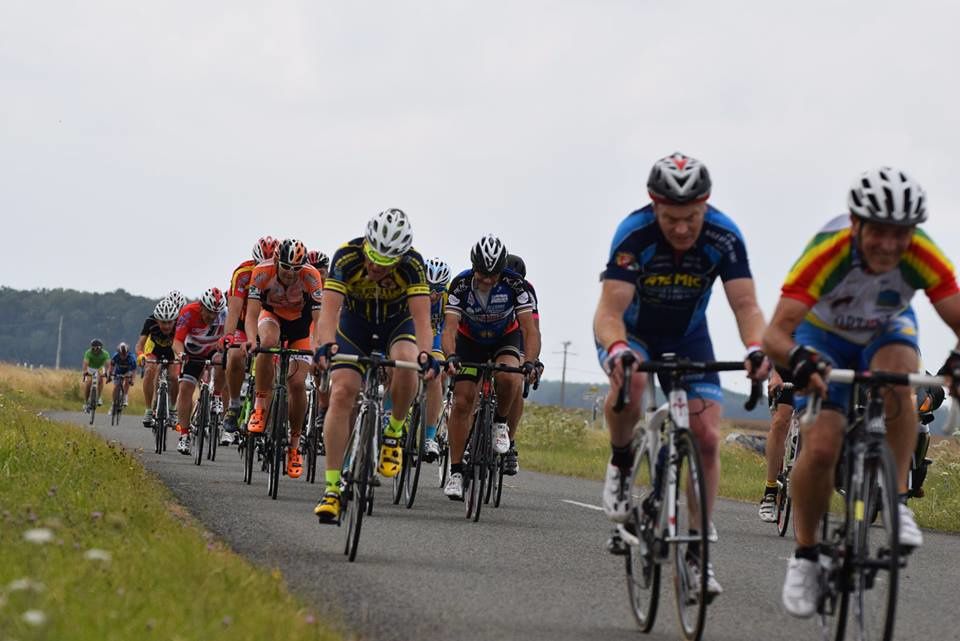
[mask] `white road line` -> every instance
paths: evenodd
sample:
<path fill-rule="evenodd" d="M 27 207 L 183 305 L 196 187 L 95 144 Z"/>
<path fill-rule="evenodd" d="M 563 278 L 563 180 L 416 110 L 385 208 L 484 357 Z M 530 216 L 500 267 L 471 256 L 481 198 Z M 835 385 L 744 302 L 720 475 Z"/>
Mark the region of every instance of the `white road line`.
<path fill-rule="evenodd" d="M 560 501 L 570 504 L 598 511 L 602 511 L 603 509 L 602 507 L 571 500 L 560 499 L 562 500 Z"/>

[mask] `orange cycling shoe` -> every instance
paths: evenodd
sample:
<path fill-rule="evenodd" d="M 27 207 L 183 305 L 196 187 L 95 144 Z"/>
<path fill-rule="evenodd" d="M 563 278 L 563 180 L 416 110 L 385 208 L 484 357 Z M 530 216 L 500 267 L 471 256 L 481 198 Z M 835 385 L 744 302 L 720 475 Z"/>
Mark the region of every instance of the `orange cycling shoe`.
<path fill-rule="evenodd" d="M 262 407 L 254 409 L 254 410 L 249 420 L 247 427 L 248 432 L 255 433 L 263 433 L 265 428 L 265 412 Z"/>
<path fill-rule="evenodd" d="M 185 435 L 189 434 L 189 429 L 187 429 L 183 428 L 181 424 L 178 422 L 175 427 L 176 431 L 181 435 Z"/>
<path fill-rule="evenodd" d="M 287 462 L 286 473 L 291 478 L 299 478 L 302 473 L 302 462 L 300 454 L 294 446 L 287 449 Z"/>

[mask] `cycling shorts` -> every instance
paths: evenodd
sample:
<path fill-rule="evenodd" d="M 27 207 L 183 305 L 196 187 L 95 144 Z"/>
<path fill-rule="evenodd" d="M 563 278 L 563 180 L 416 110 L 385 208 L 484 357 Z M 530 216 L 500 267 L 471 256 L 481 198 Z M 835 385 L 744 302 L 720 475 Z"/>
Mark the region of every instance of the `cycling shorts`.
<path fill-rule="evenodd" d="M 715 361 L 711 339 L 705 330 L 684 337 L 665 339 L 643 339 L 628 335 L 628 345 L 645 360 L 656 360 L 661 358 L 663 354 L 670 353 L 676 354 L 680 358 L 685 358 L 699 362 Z M 722 403 L 723 397 L 718 372 L 705 372 L 687 375 L 683 377 L 689 399 L 697 398 L 707 401 Z M 606 349 L 596 342 L 598 359 L 602 367 L 608 355 Z M 659 381 L 664 393 L 670 393 L 670 377 L 660 375 Z"/>
<path fill-rule="evenodd" d="M 148 339 L 145 346 L 144 354 L 147 361 L 155 361 L 165 359 L 169 361 L 173 361 L 175 357 L 172 346 L 158 346 Z"/>
<path fill-rule="evenodd" d="M 217 353 L 215 351 L 205 354 L 188 354 L 188 359 L 186 363 L 182 365 L 180 379 L 181 381 L 185 380 L 196 385 L 202 374 L 205 366 L 205 361 L 212 358 Z"/>
<path fill-rule="evenodd" d="M 845 369 L 868 370 L 872 359 L 880 348 L 893 344 L 901 344 L 911 346 L 919 355 L 918 330 L 916 318 L 912 308 L 908 307 L 904 312 L 892 318 L 882 327 L 876 331 L 871 341 L 864 345 L 851 342 L 806 320 L 799 325 L 795 333 L 796 343 L 814 349 L 835 368 Z M 828 388 L 828 396 L 823 402 L 823 407 L 829 407 L 846 414 L 849 408 L 851 391 L 851 384 L 829 383 Z M 804 408 L 807 400 L 803 397 L 797 397 L 796 407 Z"/>
<path fill-rule="evenodd" d="M 464 362 L 484 363 L 490 360 L 496 361 L 502 355 L 513 355 L 517 360 L 517 366 L 520 362 L 523 342 L 521 332 L 513 331 L 502 336 L 498 342 L 490 344 L 476 342 L 462 334 L 458 333 L 456 343 L 456 355 Z M 479 378 L 479 373 L 476 368 L 466 367 L 459 370 L 454 379 L 458 382 L 463 380 L 477 382 Z"/>
<path fill-rule="evenodd" d="M 265 323 L 272 323 L 279 326 L 281 342 L 286 341 L 288 349 L 302 349 L 307 350 L 311 349 L 310 335 L 312 319 L 312 312 L 308 309 L 298 318 L 290 320 L 278 316 L 273 312 L 263 309 L 260 313 L 258 320 L 258 327 Z"/>
<path fill-rule="evenodd" d="M 370 323 L 362 316 L 352 311 L 345 305 L 341 310 L 336 338 L 338 353 L 365 356 L 374 351 L 389 355 L 391 347 L 397 342 L 403 340 L 416 343 L 415 329 L 412 317 L 408 314 L 398 314 L 379 324 Z M 348 368 L 363 373 L 364 367 L 356 363 L 340 363 L 332 364 L 331 370 Z"/>

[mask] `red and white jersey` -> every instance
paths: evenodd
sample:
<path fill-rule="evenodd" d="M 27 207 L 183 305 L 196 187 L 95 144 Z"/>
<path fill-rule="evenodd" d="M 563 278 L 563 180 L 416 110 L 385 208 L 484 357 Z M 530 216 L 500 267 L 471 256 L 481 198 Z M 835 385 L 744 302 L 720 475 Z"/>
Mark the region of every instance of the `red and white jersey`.
<path fill-rule="evenodd" d="M 187 353 L 194 356 L 207 356 L 217 349 L 217 343 L 224 334 L 226 315 L 226 309 L 221 310 L 210 325 L 204 323 L 201 316 L 201 305 L 198 300 L 183 307 L 179 315 L 176 326 L 175 335 L 176 340 L 183 342 Z"/>

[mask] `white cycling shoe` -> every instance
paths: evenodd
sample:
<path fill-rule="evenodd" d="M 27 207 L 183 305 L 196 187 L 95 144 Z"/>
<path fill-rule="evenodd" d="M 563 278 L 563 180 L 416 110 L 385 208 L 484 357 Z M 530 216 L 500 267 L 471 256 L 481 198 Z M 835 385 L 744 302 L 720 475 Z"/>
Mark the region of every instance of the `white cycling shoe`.
<path fill-rule="evenodd" d="M 612 521 L 620 523 L 626 522 L 632 508 L 632 503 L 628 484 L 629 474 L 625 479 L 619 467 L 608 463 L 602 496 L 602 506 L 607 517 Z"/>
<path fill-rule="evenodd" d="M 907 506 L 903 504 L 899 504 L 899 538 L 901 547 L 913 549 L 923 546 L 923 536 L 921 531 L 915 521 L 912 510 Z"/>
<path fill-rule="evenodd" d="M 801 618 L 808 618 L 813 616 L 816 612 L 819 595 L 819 566 L 817 562 L 806 559 L 802 559 L 791 556 L 788 561 L 788 567 L 782 591 L 782 600 L 785 610 L 793 616 Z"/>
<path fill-rule="evenodd" d="M 768 523 L 775 523 L 777 520 L 776 496 L 771 494 L 765 494 L 759 506 L 759 510 L 758 510 L 760 521 Z"/>
<path fill-rule="evenodd" d="M 188 435 L 182 435 L 179 439 L 177 445 L 177 451 L 184 455 L 190 455 L 191 453 L 190 444 Z"/>
<path fill-rule="evenodd" d="M 463 477 L 461 473 L 451 473 L 443 490 L 445 496 L 446 496 L 452 500 L 463 500 Z"/>
<path fill-rule="evenodd" d="M 494 440 L 493 445 L 494 451 L 498 454 L 506 454 L 510 448 L 509 429 L 507 423 L 494 423 Z"/>

